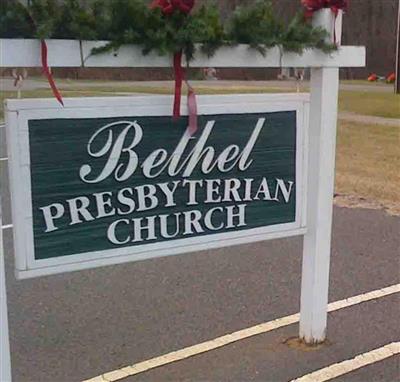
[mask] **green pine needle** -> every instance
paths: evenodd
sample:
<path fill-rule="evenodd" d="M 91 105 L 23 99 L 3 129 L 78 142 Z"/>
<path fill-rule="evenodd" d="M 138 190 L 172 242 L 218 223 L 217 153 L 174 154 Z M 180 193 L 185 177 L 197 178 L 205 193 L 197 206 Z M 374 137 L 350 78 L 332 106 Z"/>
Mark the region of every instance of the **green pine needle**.
<path fill-rule="evenodd" d="M 92 50 L 92 55 L 117 50 L 122 44 L 133 44 L 141 46 L 144 54 L 155 52 L 160 55 L 170 55 L 183 50 L 188 62 L 193 58 L 198 44 L 203 53 L 212 56 L 218 48 L 224 45 L 247 44 L 265 55 L 270 48 L 278 46 L 284 51 L 302 53 L 305 49 L 316 48 L 328 53 L 336 49 L 336 45 L 326 43 L 327 31 L 320 28 L 314 28 L 299 12 L 287 26 L 275 15 L 270 0 L 258 0 L 250 6 L 237 8 L 226 25 L 222 24 L 220 14 L 215 6 L 205 5 L 197 8 L 187 15 L 177 10 L 170 15 L 164 15 L 160 9 L 150 9 L 146 0 L 88 0 L 84 2 L 77 0 L 66 0 L 61 3 L 56 0 L 32 0 L 27 8 L 17 1 L 13 0 L 5 3 L 0 18 L 0 38 L 54 38 L 88 40 L 108 40 L 109 44 Z"/>

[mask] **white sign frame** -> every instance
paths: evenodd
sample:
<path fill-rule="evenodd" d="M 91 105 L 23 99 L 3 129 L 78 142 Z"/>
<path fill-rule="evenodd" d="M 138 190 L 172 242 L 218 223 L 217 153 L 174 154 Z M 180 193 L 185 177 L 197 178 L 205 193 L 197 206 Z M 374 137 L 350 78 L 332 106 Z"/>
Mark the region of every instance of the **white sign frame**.
<path fill-rule="evenodd" d="M 186 253 L 266 240 L 306 234 L 305 198 L 307 179 L 306 167 L 307 137 L 309 98 L 308 94 L 269 94 L 267 95 L 254 95 L 202 96 L 198 97 L 199 115 L 224 114 L 237 114 L 263 112 L 295 111 L 297 116 L 296 169 L 296 217 L 294 222 L 244 230 L 174 240 L 163 242 L 111 249 L 57 257 L 49 259 L 36 260 L 34 256 L 34 246 L 31 189 L 30 159 L 28 121 L 34 119 L 93 118 L 155 116 L 170 116 L 172 97 L 166 96 L 122 97 L 65 99 L 65 107 L 61 109 L 55 100 L 7 100 L 6 113 L 12 212 L 14 224 L 14 235 L 16 266 L 16 278 L 21 279 L 91 268 L 102 266 Z"/>

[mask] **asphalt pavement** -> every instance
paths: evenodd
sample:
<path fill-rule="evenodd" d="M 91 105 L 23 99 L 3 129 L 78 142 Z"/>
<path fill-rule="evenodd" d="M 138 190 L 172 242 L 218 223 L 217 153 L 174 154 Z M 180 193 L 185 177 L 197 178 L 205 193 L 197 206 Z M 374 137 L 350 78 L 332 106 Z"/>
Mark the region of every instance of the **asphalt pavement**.
<path fill-rule="evenodd" d="M 12 228 L 5 228 L 4 238 L 13 378 L 14 382 L 61 382 L 80 381 L 233 332 L 299 312 L 302 238 L 291 238 L 95 269 L 27 280 L 17 281 L 13 273 L 13 249 Z M 289 346 L 287 340 L 298 335 L 298 324 L 294 324 L 125 379 L 129 382 L 142 381 L 207 381 L 211 382 L 236 381 L 284 382 L 387 344 L 400 340 L 400 297 L 398 293 L 330 313 L 328 321 L 328 344 L 313 350 Z M 330 292 L 329 301 L 335 301 L 400 283 L 400 217 L 391 216 L 380 210 L 336 208 L 334 214 Z M 400 356 L 394 356 L 334 379 L 341 382 L 393 382 L 400 379 Z M 7 161 L 0 160 L 0 180 L 3 210 L 3 226 L 11 224 L 10 203 L 7 176 Z M 4 145 L 0 143 L 0 159 L 5 157 Z"/>

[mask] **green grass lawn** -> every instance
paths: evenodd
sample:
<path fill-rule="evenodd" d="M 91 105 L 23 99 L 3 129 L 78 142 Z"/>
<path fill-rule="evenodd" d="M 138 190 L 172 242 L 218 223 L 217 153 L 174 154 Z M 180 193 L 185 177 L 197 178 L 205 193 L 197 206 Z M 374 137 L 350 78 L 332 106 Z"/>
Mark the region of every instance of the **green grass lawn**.
<path fill-rule="evenodd" d="M 196 85 L 195 88 L 196 94 L 202 95 L 209 94 L 238 94 L 261 93 L 281 93 L 288 92 L 288 90 L 286 89 L 274 87 L 257 87 L 245 86 L 213 87 L 209 87 L 205 85 Z M 103 92 L 107 93 L 111 92 L 118 93 L 144 93 L 172 95 L 174 92 L 174 85 L 158 86 L 148 86 L 144 85 L 142 86 L 136 85 L 138 86 L 115 86 L 107 87 L 101 86 L 91 87 L 90 90 L 98 92 Z M 296 91 L 290 89 L 289 92 Z"/>
<path fill-rule="evenodd" d="M 400 153 L 399 148 L 400 126 L 394 127 L 378 125 L 340 122 L 338 132 L 338 138 L 336 168 L 336 192 L 347 195 L 354 195 L 379 202 L 383 205 L 391 208 L 400 214 L 400 179 L 399 175 Z"/>
<path fill-rule="evenodd" d="M 341 91 L 339 98 L 339 107 L 340 111 L 345 111 L 363 115 L 383 117 L 386 118 L 400 118 L 400 95 L 396 95 L 392 93 L 367 91 Z"/>
<path fill-rule="evenodd" d="M 383 117 L 388 118 L 400 118 L 400 95 L 395 95 L 391 92 L 357 91 L 340 91 L 339 104 L 339 110 L 363 115 Z M 111 85 L 86 88 L 65 89 L 59 87 L 64 97 L 104 96 L 123 95 L 128 95 L 131 93 L 173 94 L 173 86 L 169 85 L 156 87 L 143 85 L 137 86 L 115 86 Z M 249 93 L 270 93 L 295 91 L 295 89 L 286 89 L 270 87 L 250 86 L 218 87 L 208 87 L 205 85 L 197 85 L 196 90 L 197 94 L 226 94 Z M 52 97 L 51 91 L 45 89 L 40 90 L 26 91 L 22 92 L 24 98 Z M 0 100 L 7 98 L 15 98 L 17 93 L 10 91 L 1 93 Z M 1 113 L 0 118 L 4 118 Z"/>
<path fill-rule="evenodd" d="M 370 82 L 365 79 L 366 80 L 343 80 L 339 81 L 343 84 L 352 85 L 364 85 L 373 87 L 374 86 L 384 87 L 393 88 L 394 85 L 393 84 L 389 84 L 383 81 L 371 82 Z"/>

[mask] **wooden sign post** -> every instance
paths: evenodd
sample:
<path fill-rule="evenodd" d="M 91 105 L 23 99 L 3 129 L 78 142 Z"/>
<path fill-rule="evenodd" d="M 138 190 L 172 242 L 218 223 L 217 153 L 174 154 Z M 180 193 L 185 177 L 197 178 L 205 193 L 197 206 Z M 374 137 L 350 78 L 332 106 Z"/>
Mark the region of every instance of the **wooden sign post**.
<path fill-rule="evenodd" d="M 308 160 L 307 231 L 304 237 L 303 252 L 301 298 L 300 317 L 300 336 L 306 343 L 310 344 L 323 342 L 326 337 L 330 258 L 334 185 L 338 102 L 339 80 L 339 68 L 335 67 L 328 68 L 311 68 L 310 97 L 310 118 L 308 134 L 309 140 Z M 341 40 L 342 18 L 342 11 L 339 11 L 338 17 L 334 18 L 330 9 L 325 9 L 315 13 L 313 23 L 317 26 L 325 26 L 330 33 L 330 38 L 335 37 Z"/>
<path fill-rule="evenodd" d="M 192 137 L 186 131 L 186 119 L 173 123 L 170 116 L 171 96 L 65 99 L 64 109 L 54 100 L 10 100 L 6 102 L 6 116 L 17 278 L 31 277 L 176 254 L 295 235 L 304 235 L 300 323 L 300 336 L 308 345 L 325 341 L 327 314 L 339 77 L 339 67 L 360 67 L 365 65 L 365 49 L 361 47 L 339 47 L 337 51 L 328 55 L 316 50 L 307 50 L 301 55 L 281 52 L 275 47 L 264 56 L 245 45 L 220 48 L 211 59 L 199 52 L 191 63 L 191 67 L 311 67 L 311 96 L 299 94 L 214 96 L 199 97 L 199 131 Z M 143 56 L 139 47 L 125 46 L 113 54 L 90 55 L 91 49 L 103 42 L 61 40 L 48 40 L 50 66 L 80 67 L 83 52 L 86 67 L 170 67 L 169 59 L 155 55 Z M 40 67 L 39 40 L 2 39 L 0 43 L 1 65 L 7 67 Z M 314 22 L 323 26 L 340 41 L 342 13 L 335 17 L 328 8 L 315 13 Z M 5 381 L 10 379 L 7 319 L 2 316 L 2 376 Z M 1 281 L 4 285 L 4 263 L 0 258 Z M 2 314 L 6 314 L 6 300 L 2 293 Z"/>

